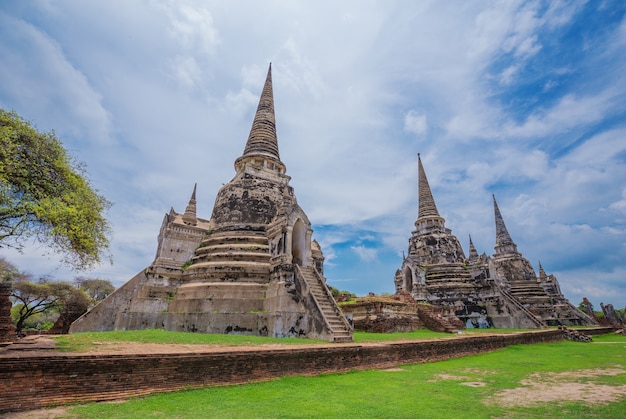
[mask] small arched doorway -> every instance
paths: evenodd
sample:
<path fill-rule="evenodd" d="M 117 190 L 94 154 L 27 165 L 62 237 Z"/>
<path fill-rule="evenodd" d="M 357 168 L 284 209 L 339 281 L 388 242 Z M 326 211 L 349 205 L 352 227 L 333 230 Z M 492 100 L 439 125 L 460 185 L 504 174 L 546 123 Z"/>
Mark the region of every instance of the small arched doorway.
<path fill-rule="evenodd" d="M 292 235 L 292 246 L 291 250 L 292 258 L 292 263 L 296 264 L 300 266 L 305 266 L 306 256 L 306 228 L 303 221 L 299 218 L 293 226 Z"/>

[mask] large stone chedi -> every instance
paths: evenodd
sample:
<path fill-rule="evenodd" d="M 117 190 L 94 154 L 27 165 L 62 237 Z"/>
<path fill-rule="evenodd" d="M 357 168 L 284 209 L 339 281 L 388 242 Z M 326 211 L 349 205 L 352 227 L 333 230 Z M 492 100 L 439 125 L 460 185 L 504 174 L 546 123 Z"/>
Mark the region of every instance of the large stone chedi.
<path fill-rule="evenodd" d="M 479 255 L 470 239 L 470 256 L 466 258 L 459 241 L 445 225 L 445 221 L 439 214 L 421 160 L 418 154 L 418 197 L 419 201 L 418 216 L 409 243 L 408 255 L 404 259 L 401 267 L 396 273 L 394 281 L 397 293 L 409 292 L 416 301 L 449 307 L 450 316 L 458 317 L 469 327 L 521 327 L 528 328 L 552 325 L 586 325 L 596 323 L 572 304 L 562 295 L 557 279 L 552 275 L 547 275 L 541 266 L 538 277 L 530 263 L 517 249 L 507 230 L 494 196 L 494 207 L 496 230 L 495 254 L 491 257 L 485 254 Z"/>
<path fill-rule="evenodd" d="M 323 272 L 324 257 L 316 241 L 312 240 L 311 223 L 298 204 L 284 163 L 280 160 L 276 133 L 271 72 L 270 67 L 243 155 L 235 160 L 235 177 L 218 191 L 210 221 L 196 217 L 196 188 L 184 213 L 179 215 L 173 209 L 166 215 L 159 235 L 157 253 L 153 263 L 72 325 L 71 331 L 160 328 L 176 331 L 249 334 L 279 337 L 299 336 L 325 339 L 331 341 L 352 341 L 351 328 L 326 287 Z"/>

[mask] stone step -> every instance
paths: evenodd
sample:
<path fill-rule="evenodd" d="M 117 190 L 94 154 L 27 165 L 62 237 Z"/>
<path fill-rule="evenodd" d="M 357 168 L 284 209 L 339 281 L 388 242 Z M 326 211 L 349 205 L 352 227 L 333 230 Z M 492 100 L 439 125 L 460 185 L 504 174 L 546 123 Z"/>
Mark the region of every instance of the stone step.
<path fill-rule="evenodd" d="M 260 242 L 264 240 L 267 241 L 267 237 L 264 233 L 258 234 L 254 232 L 239 232 L 229 231 L 231 232 L 226 232 L 208 235 L 202 240 L 207 242 L 212 241 L 235 242 L 243 240 L 255 240 Z"/>
<path fill-rule="evenodd" d="M 200 247 L 196 250 L 196 254 L 214 253 L 235 251 L 250 252 L 262 252 L 269 253 L 269 246 L 265 244 L 249 244 L 251 243 L 234 244 L 230 243 L 228 244 L 213 245 Z"/>
<path fill-rule="evenodd" d="M 309 289 L 328 325 L 333 337 L 333 342 L 348 342 L 352 341 L 352 332 L 347 326 L 337 311 L 335 302 L 328 290 L 316 275 L 307 268 L 301 268 L 302 275 Z"/>
<path fill-rule="evenodd" d="M 267 246 L 268 244 L 267 238 L 264 236 L 257 236 L 253 235 L 243 236 L 229 236 L 225 235 L 223 236 L 211 236 L 205 239 L 201 243 L 201 247 L 210 247 L 216 245 L 224 245 L 228 244 L 239 245 L 237 244 L 246 245 L 250 245 Z"/>
<path fill-rule="evenodd" d="M 192 258 L 193 263 L 204 261 L 210 261 L 214 262 L 223 261 L 247 261 L 256 262 L 269 263 L 270 256 L 269 253 L 240 251 L 233 251 L 231 252 L 209 253 L 198 254 Z"/>

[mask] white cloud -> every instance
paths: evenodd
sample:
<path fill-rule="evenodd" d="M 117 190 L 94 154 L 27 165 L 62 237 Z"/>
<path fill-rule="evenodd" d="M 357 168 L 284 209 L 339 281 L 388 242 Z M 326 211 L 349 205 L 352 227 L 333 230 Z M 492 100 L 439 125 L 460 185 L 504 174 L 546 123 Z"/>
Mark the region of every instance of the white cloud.
<path fill-rule="evenodd" d="M 426 115 L 420 113 L 414 110 L 410 110 L 410 111 L 406 113 L 404 120 L 404 129 L 409 132 L 419 135 L 424 135 L 427 131 L 428 127 Z"/>
<path fill-rule="evenodd" d="M 328 94 L 327 87 L 324 83 L 320 72 L 310 58 L 306 57 L 301 48 L 293 38 L 289 38 L 284 43 L 278 53 L 277 59 L 281 61 L 278 74 L 283 78 L 283 83 L 287 85 L 290 90 L 298 94 L 303 94 L 317 99 Z"/>
<path fill-rule="evenodd" d="M 171 36 L 176 39 L 185 50 L 192 51 L 202 54 L 212 54 L 220 43 L 220 38 L 214 24 L 212 15 L 208 9 L 204 7 L 197 7 L 176 1 L 163 3 L 164 9 L 169 16 L 169 25 L 168 30 Z"/>
<path fill-rule="evenodd" d="M 517 47 L 515 52 L 515 56 L 520 57 L 524 57 L 524 58 L 535 55 L 542 47 L 538 44 L 538 39 L 536 35 L 533 35 L 522 40 Z"/>
<path fill-rule="evenodd" d="M 576 128 L 600 121 L 609 110 L 614 99 L 615 89 L 580 98 L 573 94 L 564 95 L 553 107 L 546 109 L 541 109 L 530 115 L 521 125 L 509 121 L 504 127 L 505 133 L 511 137 L 541 137 L 566 133 Z"/>
<path fill-rule="evenodd" d="M 623 299 L 621 301 L 618 296 L 624 295 L 625 289 L 625 284 L 623 279 L 626 277 L 626 269 L 622 266 L 618 266 L 606 271 L 591 270 L 585 269 L 559 271 L 554 273 L 559 281 L 563 292 L 569 297 L 571 302 L 576 305 L 585 297 L 591 301 L 595 308 L 599 309 L 601 302 L 605 304 L 611 303 L 617 308 L 624 308 Z"/>
<path fill-rule="evenodd" d="M 364 262 L 372 262 L 377 260 L 377 256 L 378 252 L 376 248 L 369 248 L 363 245 L 359 245 L 357 246 L 351 246 L 350 249 Z"/>
<path fill-rule="evenodd" d="M 421 152 L 439 210 L 466 248 L 470 232 L 480 252 L 494 248 L 492 192 L 496 193 L 509 228 L 523 254 L 565 271 L 568 263 L 582 266 L 586 250 L 608 264 L 626 257 L 620 234 L 624 231 L 624 150 L 624 23 L 604 26 L 600 39 L 586 39 L 588 50 L 581 56 L 584 45 L 564 43 L 562 35 L 576 24 L 581 31 L 594 20 L 585 18 L 596 9 L 591 3 L 517 1 L 455 4 L 444 2 L 245 2 L 190 1 L 117 4 L 61 1 L 0 8 L 0 104 L 23 114 L 44 129 L 54 129 L 87 165 L 96 185 L 116 204 L 111 211 L 115 267 L 99 271 L 122 281 L 152 261 L 162 214 L 172 206 L 183 210 L 194 182 L 198 182 L 198 213 L 208 219 L 218 187 L 233 176 L 232 162 L 243 150 L 269 61 L 272 65 L 280 153 L 300 203 L 315 226 L 330 271 L 343 266 L 345 254 L 382 263 L 382 254 L 404 252 L 417 214 L 416 152 Z M 530 67 L 542 76 L 532 99 L 515 89 L 533 82 L 522 78 Z M 550 67 L 542 68 L 551 44 L 561 42 L 573 61 L 552 58 Z M 360 242 L 362 229 L 375 232 L 381 243 L 374 250 Z M 615 277 L 601 272 L 603 293 Z M 365 276 L 357 263 L 346 280 Z M 389 266 L 389 282 L 398 265 Z M 527 99 L 519 110 L 517 99 Z"/>
<path fill-rule="evenodd" d="M 193 88 L 202 82 L 202 73 L 196 61 L 193 57 L 185 56 L 177 56 L 174 60 L 172 67 L 175 78 L 183 85 L 188 88 Z"/>
<path fill-rule="evenodd" d="M 40 130 L 46 131 L 56 127 L 58 133 L 65 134 L 104 144 L 111 144 L 110 125 L 109 114 L 102 104 L 102 95 L 93 88 L 86 76 L 69 62 L 60 45 L 34 26 L 21 20 L 10 17 L 0 12 L 0 32 L 4 40 L 0 45 L 0 54 L 3 58 L 0 62 L 0 76 L 3 86 L 5 101 L 11 100 L 10 106 L 19 111 L 25 118 L 35 120 Z"/>
<path fill-rule="evenodd" d="M 516 76 L 520 69 L 520 67 L 518 64 L 514 64 L 506 68 L 500 73 L 499 82 L 501 85 L 505 85 L 506 86 L 511 85 L 514 81 Z"/>
<path fill-rule="evenodd" d="M 614 202 L 609 205 L 609 209 L 610 209 L 619 213 L 623 215 L 626 215 L 626 189 L 622 189 L 622 199 L 618 201 Z"/>

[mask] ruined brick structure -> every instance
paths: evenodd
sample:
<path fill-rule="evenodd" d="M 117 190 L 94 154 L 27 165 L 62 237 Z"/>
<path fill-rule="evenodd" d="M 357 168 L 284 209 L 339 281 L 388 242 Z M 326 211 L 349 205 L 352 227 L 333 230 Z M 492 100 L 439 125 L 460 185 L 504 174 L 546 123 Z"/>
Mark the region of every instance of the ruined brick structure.
<path fill-rule="evenodd" d="M 10 282 L 0 280 L 0 344 L 12 342 L 15 338 L 15 329 L 12 322 L 11 313 L 11 309 L 12 305 L 10 299 L 10 295 L 12 286 Z"/>
<path fill-rule="evenodd" d="M 355 330 L 361 331 L 381 333 L 408 332 L 424 328 L 439 332 L 456 333 L 465 326 L 455 315 L 455 306 L 436 305 L 417 303 L 409 293 L 403 291 L 391 296 L 375 296 L 361 297 L 340 307 L 353 324 Z"/>
<path fill-rule="evenodd" d="M 564 337 L 562 330 L 549 330 L 506 334 L 467 336 L 447 339 L 367 343 L 338 345 L 319 345 L 307 347 L 239 349 L 217 352 L 131 354 L 117 355 L 59 353 L 42 356 L 0 354 L 0 416 L 7 412 L 91 401 L 117 400 L 177 390 L 258 382 L 286 376 L 311 375 L 359 370 L 385 369 L 410 364 L 436 361 L 489 352 L 511 345 L 530 344 L 562 341 Z M 613 329 L 584 330 L 585 334 L 611 333 Z M 34 379 L 24 379 L 25 374 Z M 36 392 L 32 385 L 36 381 Z"/>
<path fill-rule="evenodd" d="M 298 204 L 284 163 L 280 160 L 276 133 L 271 72 L 270 66 L 244 152 L 234 163 L 236 176 L 221 188 L 216 197 L 212 215 L 208 220 L 196 216 L 196 187 L 183 215 L 172 210 L 165 216 L 159 235 L 155 261 L 73 324 L 69 332 L 155 328 L 178 331 L 264 335 L 278 337 L 302 336 L 337 341 L 352 341 L 352 329 L 326 287 L 323 275 L 324 258 L 318 243 L 312 239 L 311 223 Z"/>
<path fill-rule="evenodd" d="M 421 160 L 418 154 L 418 189 L 419 201 L 418 216 L 409 243 L 408 254 L 403 260 L 401 268 L 396 272 L 394 280 L 396 292 L 409 292 L 416 301 L 445 306 L 453 306 L 455 316 L 463 321 L 467 327 L 531 328 L 552 325 L 593 325 L 597 323 L 570 303 L 562 294 L 557 279 L 552 275 L 547 275 L 541 265 L 538 277 L 531 264 L 517 249 L 507 230 L 496 201 L 493 196 L 496 230 L 495 254 L 491 257 L 478 254 L 470 237 L 469 257 L 466 258 L 459 241 L 445 225 L 445 220 L 439 215 Z"/>

